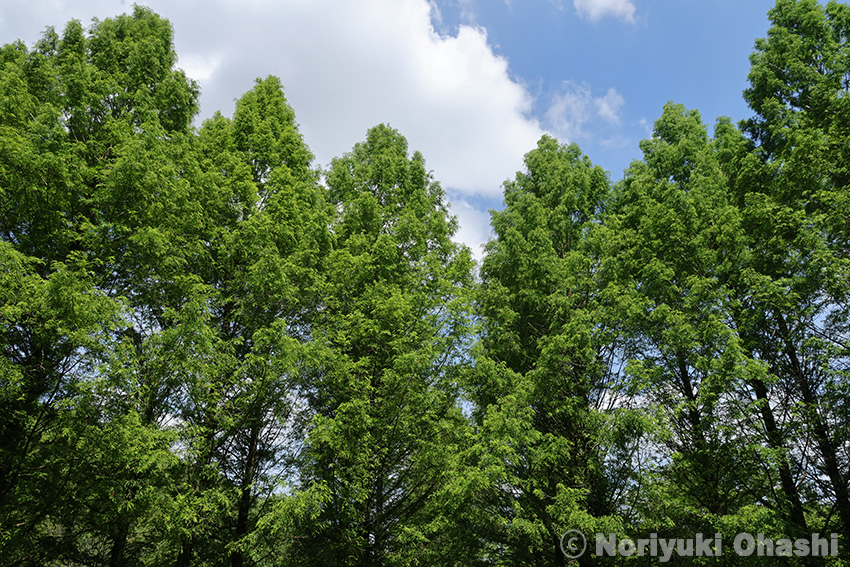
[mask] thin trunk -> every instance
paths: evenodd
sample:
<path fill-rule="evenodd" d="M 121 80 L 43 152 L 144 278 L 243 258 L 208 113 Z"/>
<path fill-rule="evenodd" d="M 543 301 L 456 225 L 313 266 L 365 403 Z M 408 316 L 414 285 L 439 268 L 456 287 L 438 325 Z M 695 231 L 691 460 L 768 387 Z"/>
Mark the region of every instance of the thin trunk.
<path fill-rule="evenodd" d="M 784 499 L 783 508 L 787 508 L 788 516 L 792 523 L 799 528 L 801 535 L 810 533 L 804 514 L 802 505 L 798 491 L 792 475 L 786 453 L 786 448 L 783 443 L 781 433 L 776 423 L 774 415 L 768 399 L 766 386 L 761 380 L 752 381 L 767 436 L 767 442 L 769 447 L 780 455 L 779 462 L 779 473 Z"/>
<path fill-rule="evenodd" d="M 824 468 L 832 486 L 836 501 L 836 507 L 842 522 L 845 536 L 850 535 L 850 495 L 845 477 L 839 465 L 836 450 L 820 413 L 817 395 L 813 390 L 797 354 L 783 316 L 779 315 L 777 319 L 784 339 L 786 352 L 791 365 L 791 370 L 799 387 L 801 396 L 806 407 L 810 426 L 819 450 L 823 459 Z"/>
<path fill-rule="evenodd" d="M 554 559 L 553 564 L 556 567 L 565 567 L 566 563 L 566 558 L 561 548 L 561 541 L 560 537 L 556 534 L 553 538 Z"/>
<path fill-rule="evenodd" d="M 189 567 L 193 556 L 193 539 L 191 536 L 188 538 L 184 538 L 181 543 L 181 549 L 176 560 L 175 567 Z"/>
<path fill-rule="evenodd" d="M 376 490 L 376 502 L 372 528 L 373 534 L 373 557 L 377 559 L 381 554 L 383 543 L 381 535 L 384 522 L 384 478 L 380 467 L 379 466 Z"/>
<path fill-rule="evenodd" d="M 129 528 L 126 521 L 120 520 L 118 522 L 117 532 L 113 539 L 113 543 L 110 552 L 109 567 L 124 567 L 126 564 L 126 550 Z"/>
<path fill-rule="evenodd" d="M 697 394 L 695 390 L 691 379 L 686 357 L 684 353 L 679 353 L 677 357 L 678 361 L 679 371 L 683 394 L 688 401 L 689 405 L 686 411 L 687 415 L 687 419 L 692 431 L 693 441 L 697 449 L 701 451 L 705 449 L 707 445 L 703 430 L 704 426 L 702 417 L 697 402 Z"/>
<path fill-rule="evenodd" d="M 235 534 L 235 540 L 240 540 L 248 531 L 248 525 L 249 515 L 252 499 L 252 487 L 256 464 L 257 452 L 260 429 L 258 422 L 260 420 L 254 420 L 251 427 L 249 438 L 248 452 L 245 471 L 240 488 L 241 493 L 238 508 L 238 512 Z M 234 551 L 231 557 L 231 567 L 243 567 L 244 563 L 244 554 L 240 551 Z"/>

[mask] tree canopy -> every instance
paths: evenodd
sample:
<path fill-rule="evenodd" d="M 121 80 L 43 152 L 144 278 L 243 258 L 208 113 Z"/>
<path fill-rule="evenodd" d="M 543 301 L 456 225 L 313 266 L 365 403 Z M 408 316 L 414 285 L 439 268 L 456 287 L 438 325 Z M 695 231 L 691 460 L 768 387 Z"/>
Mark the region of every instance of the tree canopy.
<path fill-rule="evenodd" d="M 382 123 L 323 170 L 315 164 L 278 77 L 258 78 L 227 116 L 219 111 L 197 126 L 199 87 L 177 67 L 170 23 L 145 7 L 86 27 L 72 20 L 61 33 L 49 28 L 32 48 L 15 42 L 0 49 L 0 564 L 12 566 L 446 566 L 650 565 L 660 558 L 620 548 L 614 557 L 596 557 L 592 534 L 612 534 L 624 542 L 724 537 L 723 552 L 710 560 L 679 548 L 674 562 L 690 565 L 846 565 L 850 546 L 850 153 L 850 6 L 836 2 L 777 0 L 767 37 L 756 40 L 745 98 L 754 115 L 739 124 L 721 117 L 711 130 L 697 110 L 668 102 L 623 179 L 613 179 L 576 146 L 545 135 L 525 156 L 523 170 L 504 183 L 504 208 L 491 212 L 492 237 L 479 267 L 458 237 L 444 189 L 400 132 Z M 836 536 L 838 553 L 827 558 L 793 552 L 795 539 Z M 775 541 L 768 554 L 734 555 L 730 539 L 741 532 Z M 581 557 L 570 555 L 569 530 L 583 533 L 591 545 Z"/>

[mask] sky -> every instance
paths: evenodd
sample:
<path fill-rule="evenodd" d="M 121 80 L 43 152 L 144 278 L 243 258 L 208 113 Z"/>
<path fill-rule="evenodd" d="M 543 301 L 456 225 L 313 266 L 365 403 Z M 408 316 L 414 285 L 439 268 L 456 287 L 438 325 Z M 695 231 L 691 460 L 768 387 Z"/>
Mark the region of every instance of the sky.
<path fill-rule="evenodd" d="M 256 77 L 279 76 L 303 136 L 322 167 L 351 149 L 371 127 L 384 122 L 401 131 L 445 190 L 460 225 L 456 238 L 469 246 L 478 260 L 489 236 L 489 209 L 502 209 L 502 184 L 523 169 L 523 157 L 546 134 L 564 143 L 577 143 L 594 164 L 602 166 L 616 182 L 632 160 L 641 158 L 638 141 L 651 136 L 652 126 L 669 100 L 699 111 L 709 128 L 723 115 L 736 122 L 752 115 L 742 98 L 755 39 L 766 35 L 773 0 L 150 0 L 142 3 L 172 22 L 178 65 L 202 88 L 197 125 L 217 111 L 232 116 L 235 100 L 252 88 Z M 32 47 L 48 25 L 60 32 L 72 18 L 85 24 L 132 11 L 132 3 L 121 0 L 4 0 L 0 6 L 0 44 L 21 40 Z"/>

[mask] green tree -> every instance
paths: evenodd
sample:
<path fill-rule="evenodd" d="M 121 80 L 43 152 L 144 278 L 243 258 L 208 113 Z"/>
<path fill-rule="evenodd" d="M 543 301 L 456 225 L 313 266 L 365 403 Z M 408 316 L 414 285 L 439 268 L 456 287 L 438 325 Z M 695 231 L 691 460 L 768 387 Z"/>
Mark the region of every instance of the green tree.
<path fill-rule="evenodd" d="M 670 465 L 665 468 L 675 489 L 689 496 L 696 508 L 719 516 L 739 507 L 742 489 L 737 478 L 745 465 L 736 448 L 739 442 L 730 428 L 735 413 L 725 405 L 727 392 L 734 391 L 741 379 L 742 358 L 735 333 L 727 327 L 727 293 L 722 284 L 724 270 L 736 266 L 740 225 L 736 207 L 728 202 L 725 184 L 699 113 L 669 104 L 655 125 L 652 139 L 641 142 L 644 160 L 633 162 L 618 190 L 605 224 L 609 250 L 604 294 L 614 308 L 608 317 L 620 321 L 630 340 L 627 355 L 630 393 L 663 410 L 671 435 L 668 440 Z"/>
<path fill-rule="evenodd" d="M 215 556 L 229 555 L 231 565 L 238 566 L 261 560 L 270 551 L 256 530 L 273 511 L 283 484 L 294 479 L 293 461 L 296 451 L 296 390 L 307 359 L 320 280 L 318 269 L 329 245 L 329 210 L 318 182 L 318 174 L 309 167 L 312 156 L 303 141 L 278 79 L 269 76 L 238 100 L 232 121 L 218 114 L 203 124 L 197 146 L 201 186 L 209 233 L 204 239 L 207 257 L 189 267 L 203 283 L 198 289 L 203 301 L 189 301 L 194 310 L 188 313 L 180 336 L 194 345 L 184 395 L 179 407 L 188 454 L 186 494 L 195 501 L 180 518 L 178 565 L 190 565 L 196 560 L 215 562 Z M 199 507 L 210 512 L 205 518 L 192 513 Z"/>
<path fill-rule="evenodd" d="M 177 181 L 171 153 L 189 133 L 190 120 L 196 109 L 197 87 L 175 69 L 170 24 L 144 8 L 136 8 L 132 15 L 97 23 L 87 37 L 78 21 L 69 23 L 61 37 L 49 28 L 31 52 L 19 43 L 2 47 L 1 179 L 0 220 L 4 254 L 8 256 L 9 295 L 4 298 L 4 396 L 0 489 L 3 555 L 13 562 L 44 564 L 54 560 L 124 564 L 142 547 L 130 536 L 134 524 L 156 505 L 155 491 L 167 484 L 168 440 L 143 404 L 121 403 L 137 395 L 102 372 L 124 352 L 142 344 L 136 339 L 163 308 L 163 300 L 153 305 L 150 291 L 175 280 L 167 265 L 156 271 L 162 257 L 180 258 L 179 240 L 165 236 L 187 219 L 165 215 L 155 206 L 145 211 L 140 205 L 179 195 L 187 186 Z M 143 57 L 148 71 L 136 75 L 127 68 L 138 69 Z M 130 167 L 136 160 L 160 167 Z"/>
<path fill-rule="evenodd" d="M 505 185 L 505 210 L 490 213 L 496 238 L 489 243 L 482 267 L 478 305 L 482 320 L 482 350 L 472 388 L 479 424 L 515 451 L 505 455 L 505 477 L 500 488 L 499 509 L 508 530 L 499 537 L 508 548 L 502 561 L 511 565 L 563 565 L 566 561 L 560 547 L 560 537 L 568 528 L 596 529 L 598 520 L 613 512 L 612 494 L 605 472 L 598 431 L 604 422 L 599 410 L 608 403 L 613 350 L 603 322 L 596 318 L 598 297 L 593 273 L 596 267 L 586 245 L 610 190 L 607 174 L 588 160 L 575 145 L 565 146 L 546 136 L 525 158 L 526 169 Z"/>
<path fill-rule="evenodd" d="M 740 187 L 759 260 L 756 270 L 762 277 L 762 292 L 754 295 L 754 308 L 763 315 L 752 318 L 753 346 L 777 380 L 777 390 L 795 412 L 793 435 L 800 440 L 796 449 L 800 454 L 798 476 L 813 510 L 812 528 L 839 530 L 847 537 L 850 520 L 850 497 L 848 477 L 846 393 L 848 296 L 847 196 L 848 70 L 848 5 L 835 2 L 793 1 L 780 0 L 769 14 L 772 24 L 767 36 L 756 43 L 745 99 L 757 115 L 745 125 L 756 145 L 762 162 L 757 184 Z"/>
<path fill-rule="evenodd" d="M 470 434 L 458 402 L 457 371 L 463 363 L 469 323 L 468 300 L 472 263 L 468 250 L 451 241 L 457 223 L 447 212 L 443 191 L 426 170 L 421 154 L 408 155 L 407 142 L 398 132 L 386 126 L 377 126 L 348 154 L 333 161 L 326 177 L 330 200 L 337 212 L 331 227 L 334 243 L 326 265 L 326 284 L 313 335 L 328 347 L 319 371 L 304 389 L 312 414 L 301 473 L 304 486 L 325 486 L 329 497 L 305 550 L 306 563 L 344 565 L 425 565 L 452 559 L 439 553 L 453 537 L 444 514 L 448 488 L 461 466 L 458 456 Z"/>
<path fill-rule="evenodd" d="M 804 509 L 802 463 L 809 457 L 795 438 L 806 427 L 796 414 L 797 397 L 788 390 L 774 351 L 782 342 L 767 323 L 774 301 L 788 307 L 801 297 L 786 278 L 778 277 L 771 266 L 788 252 L 789 241 L 766 237 L 764 230 L 772 231 L 788 219 L 760 194 L 768 171 L 751 143 L 725 119 L 719 121 L 711 140 L 697 112 L 669 103 L 654 128 L 653 138 L 641 143 L 645 159 L 633 163 L 616 191 L 602 230 L 598 231 L 603 268 L 600 272 L 607 320 L 618 322 L 625 338 L 626 384 L 632 403 L 661 418 L 660 436 L 644 440 L 657 453 L 656 462 L 638 475 L 630 503 L 632 529 L 665 537 L 692 537 L 696 533 L 762 532 L 772 537 L 808 537 L 811 525 Z M 806 557 L 787 560 L 806 564 Z M 736 560 L 760 563 L 758 558 Z"/>

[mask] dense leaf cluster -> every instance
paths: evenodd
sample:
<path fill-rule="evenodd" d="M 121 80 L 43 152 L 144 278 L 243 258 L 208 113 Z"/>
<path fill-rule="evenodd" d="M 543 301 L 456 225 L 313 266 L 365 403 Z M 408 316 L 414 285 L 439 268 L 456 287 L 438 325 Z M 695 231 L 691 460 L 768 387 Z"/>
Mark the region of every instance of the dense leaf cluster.
<path fill-rule="evenodd" d="M 467 248 L 452 241 L 457 227 L 442 189 L 400 133 L 382 124 L 324 171 L 316 168 L 277 78 L 260 79 L 237 103 L 231 119 L 219 113 L 194 128 L 199 88 L 177 68 L 170 24 L 146 8 L 84 27 L 72 20 L 60 35 L 50 28 L 32 49 L 14 42 L 0 51 L 0 565 L 102 566 L 285 566 L 567 565 L 561 536 L 571 528 L 591 535 L 591 550 L 576 561 L 582 565 L 655 564 L 657 556 L 594 557 L 592 533 L 637 539 L 727 535 L 723 557 L 674 556 L 677 564 L 758 565 L 845 565 L 850 520 L 850 6 L 809 0 L 777 0 L 768 36 L 756 42 L 746 99 L 755 115 L 739 126 L 720 118 L 711 135 L 697 112 L 669 102 L 623 179 L 615 182 L 576 147 L 545 136 L 525 158 L 525 169 L 504 184 L 505 208 L 492 213 L 493 235 L 478 273 Z M 839 557 L 737 557 L 727 545 L 740 532 L 792 539 L 839 533 Z"/>

